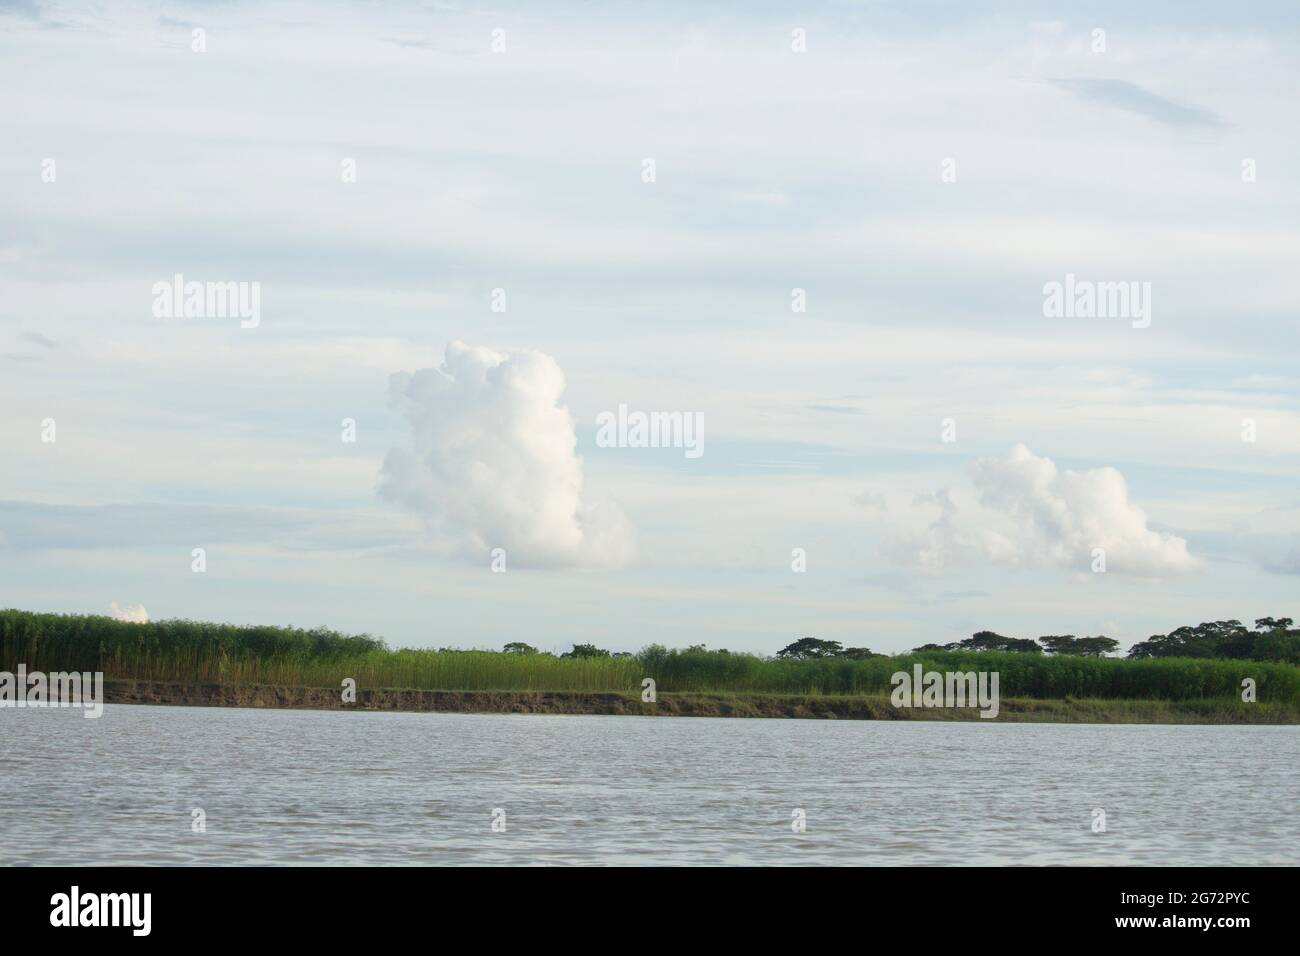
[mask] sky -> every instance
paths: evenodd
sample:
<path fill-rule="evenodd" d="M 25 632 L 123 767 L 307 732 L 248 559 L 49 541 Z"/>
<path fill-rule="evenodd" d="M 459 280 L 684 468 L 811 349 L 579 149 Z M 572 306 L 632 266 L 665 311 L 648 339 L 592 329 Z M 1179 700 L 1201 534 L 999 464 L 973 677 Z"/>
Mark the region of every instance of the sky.
<path fill-rule="evenodd" d="M 0 608 L 327 627 L 421 647 L 705 645 L 768 654 L 805 635 L 890 653 L 987 629 L 1011 636 L 1108 634 L 1125 646 L 1188 623 L 1300 614 L 1300 156 L 1295 107 L 1300 68 L 1300 8 L 1284 3 L 391 4 L 298 3 L 80 4 L 0 1 Z M 695 447 L 648 447 L 597 427 L 621 408 L 698 424 Z M 184 283 L 237 283 L 250 307 L 202 315 L 169 297 L 175 275 Z M 1048 308 L 1052 284 L 1075 289 L 1122 282 L 1126 308 Z"/>

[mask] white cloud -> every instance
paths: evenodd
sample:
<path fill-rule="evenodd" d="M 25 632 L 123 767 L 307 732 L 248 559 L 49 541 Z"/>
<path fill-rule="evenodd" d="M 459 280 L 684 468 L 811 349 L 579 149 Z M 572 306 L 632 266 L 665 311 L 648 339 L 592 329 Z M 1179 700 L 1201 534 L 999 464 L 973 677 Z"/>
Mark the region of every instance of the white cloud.
<path fill-rule="evenodd" d="M 129 604 L 125 607 L 119 607 L 117 601 L 110 602 L 109 615 L 116 620 L 131 623 L 148 623 L 150 619 L 146 608 L 139 604 Z"/>
<path fill-rule="evenodd" d="M 1104 549 L 1106 572 L 1151 577 L 1197 570 L 1202 562 L 1188 551 L 1186 539 L 1149 528 L 1145 512 L 1130 499 L 1124 476 L 1113 467 L 1061 472 L 1052 460 L 1037 455 L 1020 443 L 1005 456 L 979 459 L 969 469 L 974 489 L 943 489 L 931 495 L 918 495 L 897 519 L 910 527 L 896 533 L 890 545 L 893 554 L 921 570 L 933 573 L 977 561 L 1016 566 L 1050 566 L 1086 572 L 1093 568 L 1094 549 Z M 922 528 L 915 524 L 921 517 L 928 521 Z"/>
<path fill-rule="evenodd" d="M 559 401 L 565 386 L 564 374 L 553 358 L 535 350 L 505 354 L 454 341 L 447 347 L 442 366 L 392 376 L 392 400 L 404 410 L 411 427 L 412 449 L 392 448 L 384 463 L 379 494 L 421 515 L 437 530 L 451 536 L 473 559 L 485 561 L 493 548 L 505 548 L 508 567 L 543 566 L 614 567 L 629 561 L 634 551 L 631 527 L 616 504 L 583 501 L 583 463 L 577 455 L 573 417 Z"/>
<path fill-rule="evenodd" d="M 964 489 L 942 488 L 932 494 L 920 494 L 913 497 L 910 509 L 897 510 L 889 516 L 895 528 L 886 545 L 886 555 L 927 574 L 938 574 L 948 569 L 978 561 L 1012 564 L 1020 564 L 1016 542 L 997 529 L 987 526 L 990 515 L 981 515 L 977 504 Z M 937 514 L 920 528 L 915 522 L 928 519 L 937 508 Z"/>
<path fill-rule="evenodd" d="M 1081 569 L 1091 568 L 1094 548 L 1105 549 L 1106 571 L 1151 576 L 1192 571 L 1200 567 L 1200 561 L 1189 553 L 1185 538 L 1149 529 L 1145 512 L 1130 500 L 1124 476 L 1114 467 L 1059 472 L 1053 460 L 1035 455 L 1020 443 L 1004 458 L 984 458 L 973 464 L 972 473 L 982 506 L 1010 517 L 1015 527 L 1017 548 L 1002 560 L 1042 562 Z"/>

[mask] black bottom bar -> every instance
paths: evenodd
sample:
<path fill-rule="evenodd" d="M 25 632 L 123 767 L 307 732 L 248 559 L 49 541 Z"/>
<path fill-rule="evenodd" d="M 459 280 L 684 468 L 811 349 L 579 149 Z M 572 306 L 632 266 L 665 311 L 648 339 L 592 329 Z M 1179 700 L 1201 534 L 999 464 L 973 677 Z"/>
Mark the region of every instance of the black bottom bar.
<path fill-rule="evenodd" d="M 1220 946 L 1291 933 L 1295 925 L 1294 868 L 1007 868 L 801 870 L 742 868 L 723 871 L 684 869 L 557 870 L 468 868 L 446 871 L 350 868 L 177 868 L 155 869 L 49 868 L 0 870 L 7 938 L 67 939 L 194 944 L 269 942 L 373 945 L 377 939 L 426 938 L 434 926 L 445 930 L 445 944 L 472 932 L 494 947 L 506 940 L 533 943 L 639 941 L 657 947 L 675 939 L 717 936 L 722 941 L 760 940 L 773 930 L 823 933 L 828 915 L 840 930 L 882 941 L 892 938 L 945 946 L 957 938 L 972 944 L 1044 930 L 1055 943 L 1130 937 L 1144 942 L 1201 940 Z M 117 922 L 116 926 L 72 926 L 72 922 Z"/>

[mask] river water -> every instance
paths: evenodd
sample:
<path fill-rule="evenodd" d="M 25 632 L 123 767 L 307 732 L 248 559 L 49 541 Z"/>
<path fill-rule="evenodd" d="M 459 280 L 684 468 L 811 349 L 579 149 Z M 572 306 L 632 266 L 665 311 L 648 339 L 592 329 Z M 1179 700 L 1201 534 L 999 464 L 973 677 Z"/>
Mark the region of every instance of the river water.
<path fill-rule="evenodd" d="M 97 721 L 70 710 L 0 710 L 0 864 L 1055 864 L 1244 865 L 1300 863 L 1300 728 L 896 722 L 304 711 L 109 705 Z M 1097 810 L 1104 811 L 1105 832 L 1094 832 Z"/>

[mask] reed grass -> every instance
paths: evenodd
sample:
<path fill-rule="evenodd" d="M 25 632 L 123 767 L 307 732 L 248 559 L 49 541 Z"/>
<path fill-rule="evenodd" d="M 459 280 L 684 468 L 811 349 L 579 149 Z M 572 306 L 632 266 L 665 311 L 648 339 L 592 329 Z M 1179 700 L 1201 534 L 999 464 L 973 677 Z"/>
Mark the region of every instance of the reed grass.
<path fill-rule="evenodd" d="M 1300 705 L 1300 667 L 1244 660 L 1163 658 L 1135 660 L 966 651 L 931 651 L 857 660 L 835 659 L 792 661 L 701 649 L 671 650 L 655 644 L 632 657 L 559 658 L 548 654 L 511 654 L 481 650 L 389 649 L 382 640 L 368 635 L 349 636 L 325 629 L 309 630 L 263 626 L 246 627 L 180 620 L 133 624 L 98 616 L 62 615 L 0 610 L 0 670 L 14 671 L 20 662 L 35 671 L 102 671 L 111 679 L 337 688 L 346 676 L 355 679 L 360 687 L 444 690 L 640 692 L 642 678 L 653 677 L 660 692 L 838 695 L 877 695 L 889 693 L 892 675 L 920 663 L 926 671 L 998 671 L 1002 697 L 1049 699 L 1192 700 L 1240 700 L 1242 680 L 1255 680 L 1260 702 Z"/>

